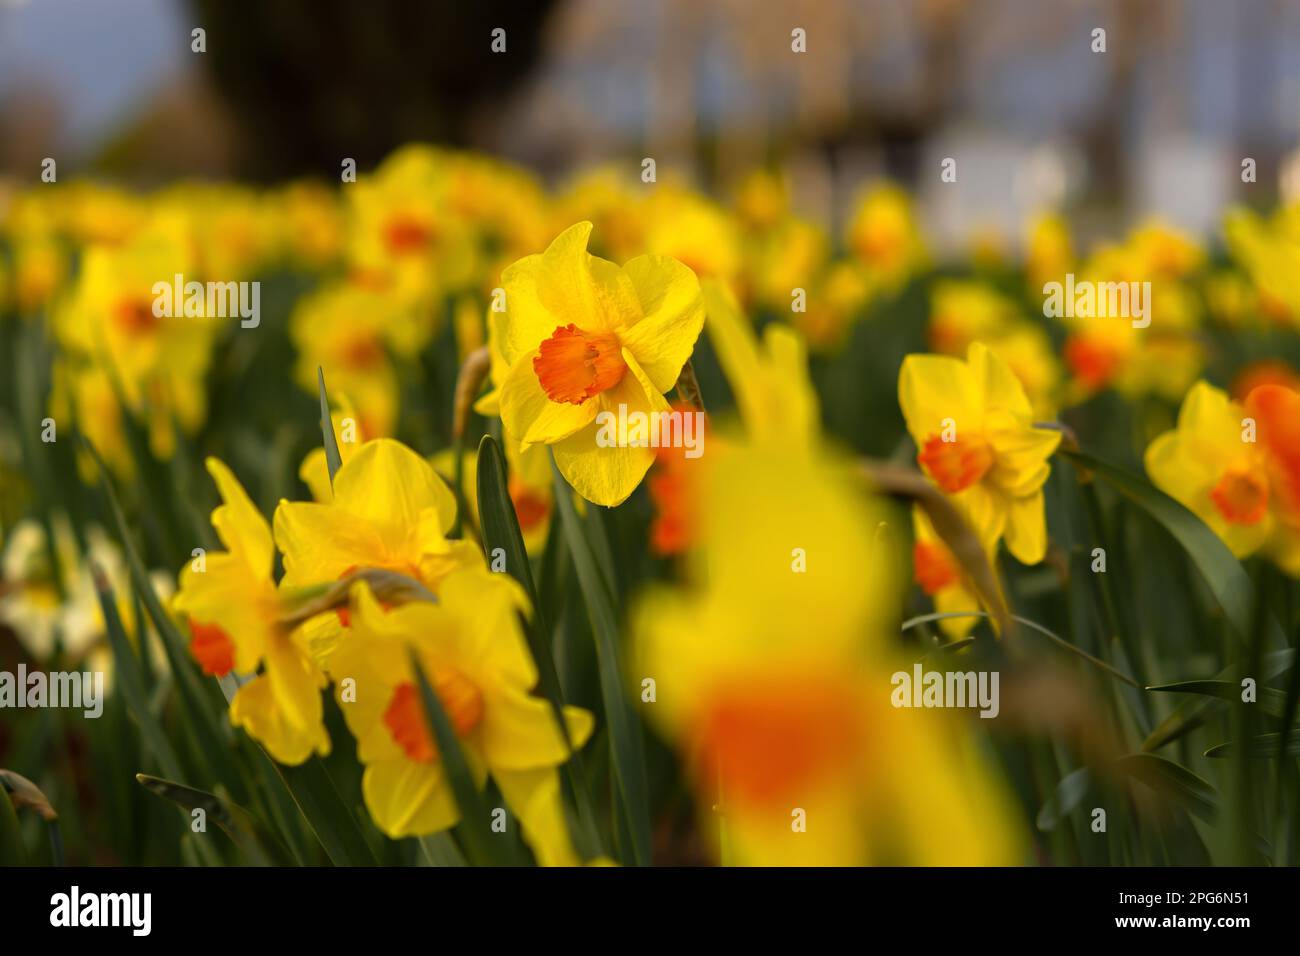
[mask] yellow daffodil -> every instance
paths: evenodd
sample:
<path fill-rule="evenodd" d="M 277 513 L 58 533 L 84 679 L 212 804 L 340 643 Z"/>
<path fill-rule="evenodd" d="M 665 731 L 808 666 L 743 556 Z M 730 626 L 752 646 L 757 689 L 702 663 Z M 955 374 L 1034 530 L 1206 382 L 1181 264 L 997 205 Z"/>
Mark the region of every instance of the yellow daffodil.
<path fill-rule="evenodd" d="M 78 285 L 56 316 L 56 330 L 69 352 L 67 368 L 71 374 L 98 369 L 117 383 L 130 410 L 148 425 L 151 449 L 158 457 L 170 457 L 175 447 L 177 423 L 186 433 L 196 430 L 206 417 L 206 392 L 203 386 L 218 320 L 199 315 L 186 315 L 179 302 L 168 310 L 153 290 L 157 282 L 171 283 L 176 274 L 186 275 L 191 262 L 183 246 L 166 232 L 142 235 L 119 247 L 92 247 L 84 253 Z"/>
<path fill-rule="evenodd" d="M 598 413 L 648 415 L 669 410 L 663 394 L 673 388 L 684 363 L 689 359 L 703 322 L 698 280 L 682 263 L 660 256 L 641 256 L 620 267 L 585 252 L 592 224 L 583 222 L 566 229 L 543 253 L 520 260 L 502 273 L 507 308 L 499 317 L 502 359 L 508 368 L 500 385 L 500 411 L 506 434 L 524 449 L 537 444 L 549 445 L 562 474 L 579 494 L 596 504 L 612 506 L 624 501 L 638 485 L 655 457 L 651 447 L 599 443 Z"/>
<path fill-rule="evenodd" d="M 358 745 L 358 757 L 365 766 L 362 792 L 371 817 L 382 831 L 394 838 L 439 832 L 457 824 L 459 816 L 410 662 L 414 653 L 457 734 L 471 771 L 480 781 L 490 774 L 521 825 L 524 837 L 543 865 L 571 865 L 578 862 L 568 837 L 557 770 L 571 754 L 551 704 L 531 694 L 539 678 L 520 625 L 519 613 L 526 610 L 526 599 L 514 580 L 479 569 L 462 569 L 444 579 L 437 603 L 418 601 L 383 610 L 364 581 L 353 586 L 351 627 L 331 659 L 336 679 L 352 678 L 356 697 L 339 693 L 340 706 Z M 590 736 L 594 720 L 586 710 L 566 706 L 567 736 L 573 747 L 581 747 Z"/>
<path fill-rule="evenodd" d="M 886 184 L 866 189 L 860 195 L 854 215 L 848 226 L 846 240 L 851 251 L 887 284 L 891 291 L 897 291 L 911 274 L 928 260 L 911 202 L 905 191 L 895 186 Z"/>
<path fill-rule="evenodd" d="M 982 610 L 982 604 L 966 578 L 959 562 L 936 531 L 922 507 L 913 505 L 913 576 L 916 583 L 933 601 L 936 613 L 954 613 Z M 964 638 L 979 620 L 974 615 L 941 619 L 937 622 L 940 629 L 953 640 Z"/>
<path fill-rule="evenodd" d="M 299 353 L 293 376 L 300 386 L 313 395 L 318 394 L 318 368 L 323 370 L 329 390 L 347 393 L 351 397 L 364 433 L 371 436 L 391 435 L 397 423 L 399 387 L 393 355 L 410 359 L 428 342 L 432 326 L 388 296 L 347 281 L 325 287 L 302 298 L 291 315 L 290 334 Z"/>
<path fill-rule="evenodd" d="M 1030 287 L 1036 295 L 1044 284 L 1050 281 L 1062 281 L 1065 274 L 1071 270 L 1074 262 L 1074 249 L 1069 224 L 1065 218 L 1054 214 L 1043 214 L 1033 218 L 1029 224 L 1025 250 L 1025 269 L 1029 278 Z"/>
<path fill-rule="evenodd" d="M 645 711 L 680 751 L 702 806 L 718 806 L 702 825 L 707 833 L 721 831 L 724 861 L 749 865 L 850 865 L 892 863 L 1017 863 L 1022 852 L 1006 798 L 970 752 L 957 722 L 891 707 L 889 699 L 891 660 L 883 634 L 895 600 L 886 555 L 872 543 L 881 517 L 846 463 L 774 446 L 731 447 L 714 455 L 700 476 L 699 535 L 687 562 L 689 588 L 657 587 L 644 597 L 634 615 L 635 676 L 655 679 L 657 698 Z"/>
<path fill-rule="evenodd" d="M 931 348 L 938 353 L 959 356 L 964 355 L 973 341 L 981 341 L 1010 366 L 1025 389 L 1037 417 L 1052 418 L 1056 410 L 1054 395 L 1060 381 L 1060 369 L 1046 331 L 1026 319 L 1014 302 L 984 283 L 956 280 L 947 280 L 936 284 L 931 295 L 931 313 L 927 334 Z"/>
<path fill-rule="evenodd" d="M 1060 432 L 1034 426 L 1032 409 L 1023 387 L 1008 365 L 979 342 L 971 344 L 966 361 L 947 356 L 911 355 L 904 360 L 899 379 L 899 400 L 907 426 L 919 450 L 918 461 L 927 476 L 959 505 L 983 541 L 992 542 L 1004 537 L 1012 555 L 1030 565 L 1042 560 L 1047 545 L 1042 488 L 1050 472 L 1049 459 L 1060 442 Z"/>
<path fill-rule="evenodd" d="M 425 459 L 395 440 L 382 438 L 366 442 L 348 457 L 335 475 L 330 496 L 326 501 L 302 502 L 281 501 L 274 515 L 274 538 L 283 556 L 284 574 L 280 587 L 290 592 L 331 584 L 360 569 L 380 569 L 404 574 L 436 593 L 443 577 L 458 566 L 483 563 L 482 551 L 472 542 L 446 538 L 456 515 L 456 503 L 451 488 Z M 314 616 L 303 625 L 305 640 L 316 660 L 328 670 L 330 655 L 347 626 L 346 616 L 328 612 Z"/>
<path fill-rule="evenodd" d="M 271 528 L 230 470 L 214 457 L 206 463 L 224 502 L 212 514 L 212 524 L 226 549 L 196 558 L 182 569 L 174 607 L 188 616 L 192 635 L 191 651 L 205 673 L 221 676 L 233 672 L 256 676 L 239 688 L 230 705 L 231 723 L 247 730 L 277 761 L 293 765 L 330 750 L 330 741 L 324 726 L 320 692 L 327 680 L 308 653 L 301 629 L 293 629 L 279 621 L 282 605 L 273 576 L 274 550 Z"/>
<path fill-rule="evenodd" d="M 1238 558 L 1262 551 L 1269 553 L 1289 574 L 1300 575 L 1300 459 L 1294 449 L 1300 410 L 1300 395 L 1279 385 L 1262 385 L 1251 391 L 1242 405 L 1206 382 L 1198 382 L 1190 391 L 1180 410 L 1176 428 L 1157 437 L 1146 450 L 1145 466 L 1154 484 L 1189 508 L 1217 534 Z"/>
<path fill-rule="evenodd" d="M 346 190 L 352 215 L 352 240 L 348 255 L 355 280 L 394 297 L 402 305 L 414 308 L 436 319 L 440 317 L 434 310 L 439 294 L 469 285 L 476 256 L 468 226 L 452 207 L 452 159 L 446 152 L 422 145 L 409 145 L 390 155 L 373 175 L 362 176 Z"/>

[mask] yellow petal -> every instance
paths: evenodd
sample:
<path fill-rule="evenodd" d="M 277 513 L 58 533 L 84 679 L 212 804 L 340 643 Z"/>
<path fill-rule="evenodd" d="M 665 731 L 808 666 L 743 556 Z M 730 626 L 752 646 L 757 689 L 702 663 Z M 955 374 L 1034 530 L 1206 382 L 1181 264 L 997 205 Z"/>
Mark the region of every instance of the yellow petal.
<path fill-rule="evenodd" d="M 909 431 L 918 446 L 923 445 L 928 438 L 943 431 L 946 419 L 951 419 L 959 435 L 969 431 L 976 432 L 982 430 L 984 410 L 979 389 L 972 379 L 969 367 L 959 359 L 947 356 L 912 354 L 904 358 L 899 379 L 899 403 Z"/>
<path fill-rule="evenodd" d="M 263 675 L 242 686 L 232 701 L 230 714 L 232 725 L 246 729 L 251 736 L 260 743 L 275 760 L 286 765 L 299 765 L 315 753 L 326 755 L 330 750 L 330 740 L 322 723 L 310 728 L 302 728 L 290 722 L 278 704 L 277 696 L 268 677 Z"/>
<path fill-rule="evenodd" d="M 327 503 L 332 500 L 332 489 L 330 481 L 326 454 L 323 448 L 313 448 L 305 457 L 298 471 L 299 478 L 306 484 L 314 501 L 318 502 Z"/>
<path fill-rule="evenodd" d="M 968 362 L 972 371 L 985 408 L 1001 408 L 1027 417 L 1032 415 L 1032 409 L 1021 382 L 1008 365 L 996 353 L 981 342 L 976 341 L 969 346 Z"/>
<path fill-rule="evenodd" d="M 312 502 L 281 501 L 274 515 L 275 539 L 283 555 L 285 572 L 280 586 L 285 588 L 298 587 L 336 581 L 351 569 L 376 565 L 385 552 L 384 543 L 376 530 L 364 521 L 334 506 Z"/>
<path fill-rule="evenodd" d="M 265 577 L 271 574 L 274 551 L 270 526 L 248 496 L 236 477 L 224 463 L 211 456 L 204 463 L 217 484 L 223 503 L 212 512 L 211 521 L 221 540 L 231 552 L 245 562 L 257 577 Z"/>
<path fill-rule="evenodd" d="M 1047 541 L 1043 492 L 1039 491 L 1032 495 L 1010 499 L 1005 531 L 1005 540 L 1009 550 L 1022 563 L 1031 565 L 1040 562 L 1045 554 Z"/>
<path fill-rule="evenodd" d="M 362 782 L 363 796 L 372 819 L 378 828 L 392 839 L 426 835 L 447 829 L 459 822 L 459 813 L 449 784 L 439 762 L 419 763 L 403 758 L 395 760 L 375 762 L 366 767 Z"/>
<path fill-rule="evenodd" d="M 405 542 L 426 508 L 434 508 L 440 517 L 443 531 L 448 531 L 454 522 L 456 511 L 455 497 L 447 483 L 440 478 L 427 460 L 399 442 L 389 439 L 379 439 L 365 443 L 357 453 L 338 470 L 334 484 L 334 500 L 339 507 L 375 527 L 386 542 Z"/>
<path fill-rule="evenodd" d="M 501 770 L 494 767 L 492 774 L 508 806 L 519 819 L 524 838 L 542 866 L 576 866 L 580 863 L 572 845 L 565 816 L 558 775 L 555 769 L 550 767 L 530 770 Z"/>
<path fill-rule="evenodd" d="M 597 438 L 602 426 L 594 421 L 582 430 L 552 446 L 557 466 L 568 483 L 585 499 L 599 505 L 611 507 L 619 504 L 633 493 L 656 457 L 652 448 L 615 445 L 602 448 Z M 646 414 L 668 411 L 669 405 L 645 376 L 628 350 L 624 348 L 623 356 L 630 369 L 616 387 L 596 397 L 602 410 L 617 418 L 620 404 L 625 406 L 627 416 L 639 412 Z"/>
<path fill-rule="evenodd" d="M 524 769 L 539 767 L 553 767 L 568 760 L 571 749 L 565 744 L 551 702 L 519 692 L 501 689 L 493 690 L 486 703 L 481 731 L 483 751 L 490 766 L 494 768 Z M 581 748 L 590 736 L 595 722 L 591 712 L 575 707 L 565 707 L 565 715 L 569 736 L 574 749 Z"/>
<path fill-rule="evenodd" d="M 327 684 L 323 674 L 291 634 L 276 633 L 266 643 L 264 676 L 269 679 L 276 703 L 288 722 L 308 735 L 322 722 L 322 708 L 320 690 Z"/>
<path fill-rule="evenodd" d="M 666 393 L 674 387 L 681 370 L 690 357 L 703 326 L 704 311 L 699 282 L 692 271 L 673 258 L 659 256 L 641 256 L 627 262 L 623 268 L 636 290 L 645 317 L 621 333 L 622 342 L 636 357 L 647 377 L 659 392 Z"/>
<path fill-rule="evenodd" d="M 525 448 L 536 443 L 550 444 L 567 438 L 587 426 L 595 417 L 599 408 L 598 395 L 578 405 L 552 401 L 542 388 L 533 366 L 533 354 L 521 355 L 511 368 L 500 390 L 500 410 L 503 426 L 509 434 L 516 437 Z"/>

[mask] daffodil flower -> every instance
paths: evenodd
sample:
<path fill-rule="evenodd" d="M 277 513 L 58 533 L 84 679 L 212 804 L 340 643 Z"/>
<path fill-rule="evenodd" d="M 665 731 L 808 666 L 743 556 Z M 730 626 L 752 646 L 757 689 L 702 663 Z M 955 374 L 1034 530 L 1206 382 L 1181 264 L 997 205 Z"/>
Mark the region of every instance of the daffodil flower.
<path fill-rule="evenodd" d="M 1005 537 L 1008 548 L 1018 560 L 1031 565 L 1042 560 L 1047 545 L 1042 488 L 1050 471 L 1049 459 L 1060 443 L 1060 432 L 1034 426 L 1031 406 L 1022 385 L 1004 361 L 982 343 L 971 344 L 966 361 L 947 356 L 909 355 L 903 362 L 899 380 L 899 401 L 909 430 L 919 450 L 918 461 L 927 476 L 956 502 L 986 544 Z"/>
<path fill-rule="evenodd" d="M 934 529 L 927 515 L 921 507 L 913 505 L 914 542 L 912 555 L 914 580 L 931 600 L 937 613 L 979 612 L 982 608 L 981 603 L 964 575 L 960 564 L 947 545 Z M 977 615 L 941 619 L 937 622 L 940 629 L 951 639 L 957 640 L 965 637 L 978 621 Z"/>
<path fill-rule="evenodd" d="M 506 310 L 500 320 L 500 350 L 506 369 L 500 383 L 500 411 L 506 434 L 522 448 L 549 444 L 563 477 L 587 500 L 606 506 L 618 505 L 636 489 L 654 458 L 653 448 L 618 445 L 603 446 L 597 441 L 599 412 L 645 413 L 654 422 L 653 413 L 669 411 L 663 394 L 673 388 L 702 328 L 704 315 L 698 281 L 690 270 L 670 257 L 640 256 L 621 267 L 586 253 L 591 224 L 583 221 L 562 232 L 543 253 L 517 261 L 502 273 Z"/>
<path fill-rule="evenodd" d="M 396 440 L 382 438 L 369 441 L 350 454 L 334 476 L 331 498 L 326 502 L 280 502 L 274 516 L 275 541 L 283 555 L 284 575 L 279 585 L 287 592 L 334 583 L 361 569 L 383 569 L 408 576 L 436 592 L 441 579 L 458 565 L 483 563 L 482 551 L 473 542 L 447 539 L 457 508 L 452 491 L 427 460 Z M 312 617 L 304 626 L 309 646 L 321 665 L 328 667 L 328 657 L 347 623 L 346 608 Z"/>
<path fill-rule="evenodd" d="M 530 694 L 539 678 L 519 622 L 528 602 L 513 579 L 478 569 L 461 569 L 444 580 L 436 603 L 417 601 L 384 610 L 363 581 L 352 590 L 352 625 L 331 658 L 334 675 L 355 680 L 355 700 L 340 691 L 339 702 L 365 768 L 362 788 L 366 805 L 376 825 L 392 838 L 435 833 L 455 825 L 460 817 L 422 701 L 410 657 L 414 652 L 459 739 L 470 769 L 480 785 L 489 773 L 522 826 L 523 835 L 543 865 L 570 865 L 578 862 L 570 844 L 561 801 L 557 768 L 591 736 L 593 715 L 576 707 L 565 707 L 568 744 L 551 703 Z"/>
<path fill-rule="evenodd" d="M 206 463 L 224 501 L 212 514 L 212 524 L 227 550 L 205 554 L 202 564 L 191 562 L 182 570 L 174 607 L 188 616 L 192 634 L 191 651 L 205 673 L 221 676 L 233 672 L 258 675 L 238 689 L 231 703 L 231 723 L 247 730 L 276 760 L 289 765 L 302 763 L 315 753 L 328 754 L 331 742 L 324 726 L 320 692 L 327 680 L 308 653 L 302 632 L 279 621 L 282 605 L 273 576 L 274 549 L 271 528 L 228 467 L 212 457 Z"/>
<path fill-rule="evenodd" d="M 1263 385 L 1250 392 L 1244 405 L 1231 400 L 1226 393 L 1204 382 L 1198 382 L 1189 392 L 1179 412 L 1176 428 L 1160 435 L 1147 448 L 1144 465 L 1154 484 L 1199 516 L 1240 559 L 1262 550 L 1272 553 L 1289 573 L 1300 575 L 1300 460 L 1295 451 L 1296 423 L 1300 408 L 1300 396 L 1281 386 Z"/>

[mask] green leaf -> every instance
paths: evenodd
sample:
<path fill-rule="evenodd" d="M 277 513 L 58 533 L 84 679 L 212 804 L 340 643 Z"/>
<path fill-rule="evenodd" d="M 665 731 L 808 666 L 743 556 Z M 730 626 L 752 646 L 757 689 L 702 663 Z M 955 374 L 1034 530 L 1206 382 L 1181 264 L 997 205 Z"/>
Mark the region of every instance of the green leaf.
<path fill-rule="evenodd" d="M 313 757 L 297 767 L 277 764 L 269 756 L 265 757 L 284 783 L 295 803 L 332 862 L 337 866 L 375 866 L 379 864 L 364 837 L 353 814 L 343 802 L 323 762 L 319 757 Z"/>
<path fill-rule="evenodd" d="M 1148 753 L 1184 736 L 1202 725 L 1217 710 L 1222 707 L 1222 702 L 1194 696 L 1181 704 L 1150 733 L 1142 745 L 1142 750 Z M 1287 649 L 1268 653 L 1261 662 L 1260 683 L 1271 680 L 1289 668 L 1294 667 L 1295 650 Z M 1228 680 L 1236 677 L 1239 667 L 1232 665 L 1216 674 L 1214 680 Z"/>
<path fill-rule="evenodd" d="M 522 622 L 530 649 L 538 670 L 540 694 L 550 702 L 561 732 L 569 749 L 574 751 L 563 709 L 563 692 L 550 642 L 551 629 L 545 615 L 508 488 L 505 459 L 496 440 L 488 434 L 480 441 L 477 465 L 477 494 L 483 544 L 490 556 L 499 547 L 505 555 L 505 568 L 526 590 L 533 609 L 532 617 Z M 602 855 L 591 796 L 570 762 L 566 764 L 566 775 L 573 790 L 579 813 L 579 832 L 572 835 L 581 851 L 592 856 Z M 580 763 L 580 757 L 574 752 L 574 760 Z"/>
<path fill-rule="evenodd" d="M 1250 757 L 1267 758 L 1278 758 L 1283 733 L 1264 733 L 1252 737 L 1246 741 L 1245 753 Z M 1225 758 L 1238 751 L 1239 743 L 1229 741 L 1214 746 L 1204 751 L 1204 756 L 1210 758 Z M 1284 756 L 1300 756 L 1300 736 L 1297 736 L 1297 728 L 1293 728 L 1287 738 Z"/>
<path fill-rule="evenodd" d="M 323 368 L 318 365 L 318 379 L 321 416 L 320 422 L 329 478 L 332 484 L 334 477 L 341 465 L 341 456 L 334 432 L 323 372 Z"/>
<path fill-rule="evenodd" d="M 201 809 L 208 820 L 221 829 L 243 853 L 249 863 L 260 866 L 277 865 L 289 865 L 291 861 L 286 851 L 263 824 L 245 809 L 210 793 L 146 774 L 137 774 L 136 779 L 146 790 L 180 806 L 192 816 L 194 810 Z"/>
<path fill-rule="evenodd" d="M 556 504 L 576 570 L 596 645 L 600 682 L 615 775 L 631 838 L 631 858 L 638 866 L 651 863 L 651 833 L 644 749 L 641 728 L 624 692 L 624 670 L 621 659 L 616 615 L 606 578 L 601 574 L 588 538 L 584 533 L 573 503 L 571 490 L 553 462 Z"/>
<path fill-rule="evenodd" d="M 469 864 L 449 832 L 444 831 L 418 838 L 418 843 L 422 857 L 429 867 L 465 867 Z"/>
<path fill-rule="evenodd" d="M 568 729 L 563 717 L 563 704 L 561 687 L 547 636 L 550 632 L 543 614 L 531 568 L 513 504 L 508 492 L 505 461 L 498 444 L 490 435 L 485 435 L 480 442 L 477 466 L 477 493 L 483 543 L 489 555 L 499 548 L 504 552 L 506 571 L 524 587 L 533 609 L 532 622 L 526 622 L 526 633 L 539 673 L 540 691 L 551 702 L 562 732 L 568 743 Z"/>
<path fill-rule="evenodd" d="M 117 610 L 116 597 L 104 572 L 97 564 L 92 563 L 91 569 L 105 624 L 105 628 L 115 664 L 115 679 L 121 688 L 129 709 L 141 731 L 147 750 L 152 754 L 164 773 L 171 777 L 183 776 L 180 764 L 170 743 L 150 706 L 138 657 L 132 648 L 123 627 Z"/>
<path fill-rule="evenodd" d="M 464 840 L 469 857 L 478 865 L 509 864 L 517 862 L 508 851 L 506 841 L 495 839 L 489 825 L 490 812 L 474 779 L 454 728 L 437 695 L 432 688 L 417 655 L 412 651 L 411 662 L 438 751 L 439 759 L 452 790 L 460 815 L 458 830 Z"/>
<path fill-rule="evenodd" d="M 1249 577 L 1240 563 L 1216 534 L 1187 508 L 1158 489 L 1144 478 L 1130 473 L 1082 452 L 1062 451 L 1083 468 L 1094 473 L 1165 528 L 1185 550 L 1219 604 L 1236 634 L 1244 642 L 1252 632 L 1252 609 L 1255 605 L 1255 591 Z M 1272 646 L 1284 646 L 1286 642 L 1276 621 L 1269 615 L 1265 620 Z"/>
<path fill-rule="evenodd" d="M 5 788 L 0 786 L 0 866 L 24 866 L 28 864 L 28 855 L 23 841 L 21 827 L 15 809 Z"/>
<path fill-rule="evenodd" d="M 1113 677 L 1135 688 L 1141 689 L 1141 685 L 1132 678 L 1103 661 L 1089 654 L 1045 627 L 1029 619 L 1016 615 L 1006 615 L 1007 619 L 1014 621 L 1029 630 L 1046 638 L 1062 649 L 1079 657 Z M 921 624 L 952 618 L 971 617 L 992 618 L 986 611 L 971 611 L 939 612 L 917 616 L 903 622 L 899 629 L 904 631 Z M 941 645 L 939 649 L 954 650 L 958 644 L 963 645 L 969 642 L 965 641 Z"/>
<path fill-rule="evenodd" d="M 1119 758 L 1115 763 L 1116 768 L 1129 777 L 1142 783 L 1159 793 L 1172 799 L 1189 812 L 1209 822 L 1215 822 L 1221 810 L 1221 801 L 1214 787 L 1196 774 L 1176 763 L 1158 755 L 1147 753 L 1136 753 Z"/>
<path fill-rule="evenodd" d="M 1221 680 L 1191 680 L 1181 682 L 1146 687 L 1147 691 L 1192 694 L 1216 698 L 1231 703 L 1237 703 L 1246 706 L 1257 706 L 1266 713 L 1275 717 L 1282 717 L 1287 699 L 1285 693 L 1277 689 L 1266 687 L 1257 688 L 1258 697 L 1256 705 L 1246 704 L 1241 700 L 1242 688 L 1239 684 Z"/>
<path fill-rule="evenodd" d="M 1088 768 L 1081 768 L 1072 772 L 1062 779 L 1053 793 L 1043 805 L 1036 818 L 1036 826 L 1041 831 L 1047 832 L 1052 830 L 1078 806 L 1091 787 L 1091 777 Z"/>
<path fill-rule="evenodd" d="M 132 585 L 157 633 L 175 681 L 178 696 L 187 718 L 186 729 L 193 734 L 196 748 L 213 773 L 213 779 L 235 784 L 239 779 L 227 738 L 222 732 L 220 713 L 187 652 L 187 644 L 160 600 L 141 558 L 106 466 L 93 446 L 83 438 L 82 443 L 95 461 L 100 474 L 100 483 L 107 499 L 125 556 Z"/>

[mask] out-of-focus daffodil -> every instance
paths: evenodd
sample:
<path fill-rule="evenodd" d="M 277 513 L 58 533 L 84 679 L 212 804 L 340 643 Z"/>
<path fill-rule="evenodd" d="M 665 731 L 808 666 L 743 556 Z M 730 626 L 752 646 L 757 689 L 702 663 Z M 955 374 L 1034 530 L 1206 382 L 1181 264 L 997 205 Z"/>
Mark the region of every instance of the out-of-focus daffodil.
<path fill-rule="evenodd" d="M 983 541 L 991 543 L 1004 536 L 1010 552 L 1025 564 L 1041 562 L 1047 545 L 1042 488 L 1051 469 L 1048 460 L 1061 441 L 1059 431 L 1035 427 L 1032 409 L 1022 385 L 1008 366 L 989 349 L 978 342 L 971 345 L 966 361 L 946 356 L 910 355 L 904 360 L 899 379 L 899 401 L 910 432 L 919 450 L 918 460 L 926 475 L 958 504 Z"/>
<path fill-rule="evenodd" d="M 913 505 L 913 577 L 924 593 L 932 599 L 937 614 L 981 611 L 982 605 L 966 578 L 959 562 L 942 539 L 935 531 L 923 508 Z M 972 615 L 940 619 L 937 624 L 947 636 L 954 640 L 964 638 L 977 622 L 978 618 Z"/>
<path fill-rule="evenodd" d="M 886 283 L 892 291 L 897 291 L 910 275 L 927 261 L 927 255 L 909 196 L 900 187 L 886 184 L 864 190 L 858 201 L 856 211 L 848 227 L 846 241 L 851 251 Z"/>
<path fill-rule="evenodd" d="M 330 389 L 347 393 L 353 401 L 363 433 L 372 436 L 391 435 L 397 423 L 399 383 L 392 355 L 411 359 L 428 340 L 430 325 L 388 296 L 346 281 L 318 290 L 299 301 L 291 318 L 291 335 L 299 353 L 294 375 L 300 386 L 314 395 L 318 390 L 318 368 L 323 370 Z"/>
<path fill-rule="evenodd" d="M 1015 863 L 1022 851 L 1006 798 L 973 756 L 956 721 L 894 709 L 889 702 L 889 655 L 881 632 L 893 601 L 884 555 L 871 544 L 880 518 L 845 463 L 773 445 L 727 447 L 701 473 L 699 537 L 687 560 L 689 587 L 659 587 L 645 596 L 634 617 L 638 673 L 655 677 L 659 698 L 647 714 L 680 749 L 701 803 L 718 807 L 702 826 L 721 831 L 724 859 L 747 865 L 852 865 L 868 863 Z M 938 796 L 959 790 L 964 797 L 955 804 Z M 802 622 L 815 613 L 819 625 L 811 631 Z"/>
<path fill-rule="evenodd" d="M 1239 558 L 1263 551 L 1272 557 L 1290 574 L 1300 576 L 1300 455 L 1295 450 L 1300 433 L 1300 394 L 1279 385 L 1263 384 L 1252 390 L 1241 405 L 1205 381 L 1195 384 L 1180 409 L 1176 428 L 1157 437 L 1146 450 L 1145 466 L 1154 483 L 1198 515 Z"/>
<path fill-rule="evenodd" d="M 57 312 L 56 329 L 68 352 L 65 368 L 70 376 L 102 374 L 115 388 L 113 405 L 119 398 L 147 427 L 153 454 L 169 458 L 175 448 L 177 423 L 186 433 L 196 430 L 206 417 L 205 379 L 218 319 L 184 314 L 183 308 L 162 306 L 153 288 L 157 282 L 172 283 L 174 274 L 186 275 L 191 261 L 184 248 L 168 233 L 149 233 L 116 247 L 93 247 L 85 252 L 77 285 L 67 302 Z"/>
<path fill-rule="evenodd" d="M 224 501 L 212 514 L 212 524 L 227 550 L 209 553 L 183 567 L 174 606 L 188 616 L 192 635 L 191 651 L 205 673 L 221 676 L 233 672 L 255 676 L 239 688 L 230 705 L 231 723 L 247 730 L 277 761 L 292 765 L 330 751 L 330 740 L 324 726 L 320 692 L 327 680 L 308 653 L 302 631 L 280 622 L 282 604 L 273 576 L 274 550 L 271 528 L 230 470 L 219 460 L 208 458 L 207 465 Z"/>

